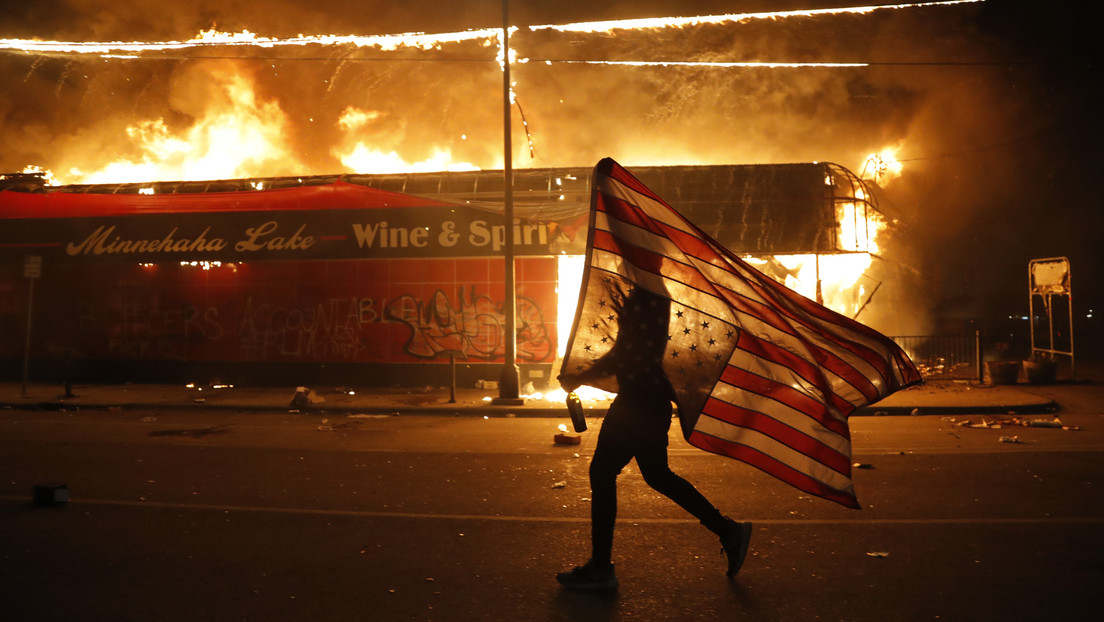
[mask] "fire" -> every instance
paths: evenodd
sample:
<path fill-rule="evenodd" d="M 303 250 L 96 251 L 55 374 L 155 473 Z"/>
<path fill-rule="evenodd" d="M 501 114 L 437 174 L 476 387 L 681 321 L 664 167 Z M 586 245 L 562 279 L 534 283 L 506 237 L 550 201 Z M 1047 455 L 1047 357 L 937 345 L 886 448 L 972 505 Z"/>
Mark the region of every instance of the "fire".
<path fill-rule="evenodd" d="M 885 148 L 881 152 L 869 155 L 863 163 L 861 176 L 865 179 L 870 179 L 883 186 L 890 181 L 900 176 L 904 165 L 896 158 L 900 145 Z"/>
<path fill-rule="evenodd" d="M 838 204 L 836 208 L 836 216 L 839 227 L 838 244 L 840 249 L 846 251 L 877 254 L 879 250 L 877 240 L 878 234 L 886 228 L 886 223 L 883 216 L 869 207 L 864 200 L 866 196 L 858 196 L 856 202 L 846 202 Z"/>
<path fill-rule="evenodd" d="M 870 253 L 842 253 L 840 254 L 813 254 L 777 255 L 772 258 L 785 268 L 785 275 L 782 281 L 787 287 L 840 313 L 852 317 L 859 311 L 865 299 L 865 287 L 857 282 L 873 262 Z"/>
<path fill-rule="evenodd" d="M 750 13 L 689 17 L 649 18 L 584 22 L 561 25 L 531 26 L 533 31 L 549 29 L 561 32 L 592 33 L 609 31 L 667 28 L 681 28 L 691 26 L 732 23 L 763 19 L 782 19 L 792 17 L 811 17 L 827 15 L 854 14 L 866 14 L 874 11 L 974 3 L 985 0 L 953 0 L 946 2 L 931 2 L 816 9 Z"/>
<path fill-rule="evenodd" d="M 369 47 L 385 51 L 394 51 L 401 48 L 409 48 L 426 50 L 439 49 L 445 44 L 467 41 L 485 41 L 484 45 L 491 45 L 498 33 L 498 29 L 486 29 L 437 34 L 414 33 L 379 35 L 319 35 L 277 38 L 259 36 L 247 30 L 237 33 L 225 33 L 213 29 L 201 32 L 191 40 L 183 41 L 148 42 L 139 41 L 123 42 L 75 42 L 16 39 L 0 39 L 0 50 L 42 54 L 85 54 L 118 57 L 120 52 L 140 53 L 185 50 L 216 46 L 227 47 L 257 47 L 266 48 L 313 45 L 336 46 L 349 45 L 359 48 Z"/>
<path fill-rule="evenodd" d="M 28 165 L 20 173 L 27 175 L 36 175 L 42 177 L 46 185 L 59 185 L 52 172 L 39 166 L 33 165 Z"/>
<path fill-rule="evenodd" d="M 213 80 L 215 96 L 207 98 L 206 107 L 192 125 L 175 133 L 163 119 L 142 121 L 126 127 L 126 133 L 141 155 L 132 158 L 122 157 L 90 172 L 74 167 L 58 179 L 63 183 L 115 183 L 169 180 L 200 180 L 271 175 L 274 167 L 292 174 L 302 172 L 303 165 L 297 162 L 287 143 L 285 134 L 286 116 L 275 101 L 258 101 L 251 80 L 227 65 L 209 70 L 207 77 Z"/>
<path fill-rule="evenodd" d="M 360 109 L 349 105 L 338 119 L 338 127 L 347 133 L 344 146 L 333 149 L 333 153 L 348 170 L 358 173 L 394 173 L 480 170 L 474 165 L 467 162 L 456 162 L 450 150 L 437 147 L 431 149 L 429 158 L 412 162 L 405 159 L 395 150 L 387 150 L 376 145 L 370 145 L 357 138 L 372 130 L 372 124 L 378 121 L 385 121 L 385 115 L 378 111 Z"/>
<path fill-rule="evenodd" d="M 341 163 L 348 169 L 357 173 L 375 173 L 379 174 L 394 173 L 451 171 L 449 172 L 480 170 L 475 165 L 464 162 L 460 163 L 454 162 L 451 151 L 434 148 L 429 158 L 415 162 L 408 162 L 395 151 L 386 152 L 372 148 L 362 143 L 358 143 L 350 151 L 340 156 Z"/>
<path fill-rule="evenodd" d="M 557 330 L 558 338 L 555 374 L 566 352 L 567 341 L 572 328 L 580 293 L 586 257 L 579 255 L 562 255 L 557 258 Z M 582 386 L 575 390 L 580 399 L 592 406 L 597 402 L 612 400 L 613 394 L 587 386 Z M 529 399 L 544 400 L 549 402 L 563 404 L 568 394 L 561 388 L 550 388 L 546 393 L 533 393 L 523 396 Z"/>

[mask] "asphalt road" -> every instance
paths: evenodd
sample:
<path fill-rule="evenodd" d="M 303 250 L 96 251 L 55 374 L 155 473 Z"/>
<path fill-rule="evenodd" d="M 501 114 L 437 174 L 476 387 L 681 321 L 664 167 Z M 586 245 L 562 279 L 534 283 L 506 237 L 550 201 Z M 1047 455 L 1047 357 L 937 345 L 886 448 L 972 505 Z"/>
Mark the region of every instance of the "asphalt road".
<path fill-rule="evenodd" d="M 363 417 L 188 411 L 0 412 L 0 611 L 6 620 L 870 620 L 1077 620 L 1095 617 L 1104 580 L 1104 418 L 1089 399 L 1061 417 L 1079 431 L 1044 428 L 975 429 L 959 425 L 982 417 L 853 417 L 857 490 L 864 510 L 854 511 L 802 494 L 741 463 L 700 452 L 672 436 L 671 465 L 731 516 L 755 522 L 751 553 L 740 576 L 729 581 L 717 540 L 668 500 L 649 490 L 632 464 L 621 478 L 621 504 L 615 551 L 621 588 L 606 597 L 566 592 L 552 579 L 555 573 L 585 561 L 589 544 L 587 466 L 597 431 L 587 432 L 579 446 L 553 445 L 558 420 L 533 418 Z M 32 486 L 49 482 L 67 483 L 72 501 L 56 508 L 30 505 Z"/>

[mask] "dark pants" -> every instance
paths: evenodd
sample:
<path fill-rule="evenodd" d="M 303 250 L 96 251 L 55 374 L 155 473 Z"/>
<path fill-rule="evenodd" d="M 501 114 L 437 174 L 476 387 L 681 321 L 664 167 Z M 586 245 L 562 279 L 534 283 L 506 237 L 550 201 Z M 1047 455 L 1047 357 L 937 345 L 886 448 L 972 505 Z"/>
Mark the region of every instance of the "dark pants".
<path fill-rule="evenodd" d="M 634 458 L 646 483 L 655 490 L 668 497 L 695 517 L 712 532 L 720 537 L 725 529 L 724 517 L 694 486 L 671 470 L 668 464 L 667 443 L 672 411 L 670 402 L 644 399 L 634 400 L 619 395 L 612 404 L 603 422 L 589 472 L 592 495 L 591 508 L 592 530 L 592 559 L 600 564 L 611 561 L 612 546 L 617 507 L 616 479 L 624 467 Z"/>

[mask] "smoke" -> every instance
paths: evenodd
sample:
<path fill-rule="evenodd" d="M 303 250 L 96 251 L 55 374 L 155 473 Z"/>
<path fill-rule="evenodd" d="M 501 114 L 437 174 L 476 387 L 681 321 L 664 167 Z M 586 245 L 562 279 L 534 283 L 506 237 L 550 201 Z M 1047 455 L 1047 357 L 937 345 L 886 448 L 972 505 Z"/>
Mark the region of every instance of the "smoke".
<path fill-rule="evenodd" d="M 1038 215 L 1057 193 L 1064 202 L 1087 203 L 1082 180 L 1094 135 L 1068 120 L 1085 117 L 1079 102 L 1087 37 L 1074 30 L 1048 31 L 1048 24 L 1093 24 L 1092 15 L 1007 6 L 990 3 L 880 11 L 864 14 L 768 19 L 704 26 L 590 33 L 518 30 L 510 42 L 525 63 L 514 66 L 514 166 L 587 166 L 608 155 L 628 165 L 833 161 L 858 172 L 867 155 L 897 144 L 905 172 L 886 186 L 887 205 L 925 249 L 919 261 L 953 294 L 997 284 L 1018 298 L 1025 255 L 1069 255 L 1063 244 L 1083 240 L 1085 227 L 1067 224 L 1061 234 L 1039 235 Z M 163 127 L 169 135 L 188 136 L 235 106 L 246 112 L 245 121 L 265 119 L 277 129 L 267 139 L 271 152 L 214 177 L 340 173 L 349 170 L 346 156 L 358 148 L 413 164 L 446 152 L 452 161 L 493 169 L 502 166 L 502 84 L 493 41 L 473 41 L 422 51 L 308 45 L 300 48 L 203 48 L 193 56 L 246 56 L 238 59 L 190 60 L 164 53 L 132 60 L 0 54 L 0 76 L 8 87 L 0 103 L 1 171 L 15 171 L 32 164 L 51 169 L 64 180 L 71 170 L 96 171 L 115 160 L 137 163 L 157 160 L 133 128 Z M 434 9 L 379 0 L 333 0 L 322 2 L 227 0 L 152 4 L 142 0 L 54 0 L 17 5 L 0 17 L 0 36 L 68 40 L 187 40 L 206 29 L 273 36 L 447 32 L 501 25 L 499 3 L 442 3 Z M 548 24 L 590 20 L 812 8 L 808 2 L 630 2 L 601 5 L 513 1 L 510 10 L 515 24 Z M 627 67 L 541 61 L 622 60 L 842 62 L 902 63 L 856 68 L 763 68 Z M 366 115 L 355 127 L 341 121 L 351 111 Z M 235 99 L 234 90 L 248 87 L 247 105 Z"/>

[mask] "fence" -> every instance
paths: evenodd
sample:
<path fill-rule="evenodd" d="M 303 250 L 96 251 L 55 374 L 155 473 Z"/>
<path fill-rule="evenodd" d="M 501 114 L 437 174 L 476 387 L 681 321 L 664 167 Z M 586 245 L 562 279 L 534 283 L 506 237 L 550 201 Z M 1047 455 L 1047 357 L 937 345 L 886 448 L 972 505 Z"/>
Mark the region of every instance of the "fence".
<path fill-rule="evenodd" d="M 911 358 L 924 378 L 937 379 L 965 379 L 982 380 L 981 353 L 980 332 L 970 336 L 896 336 L 892 338 Z"/>

